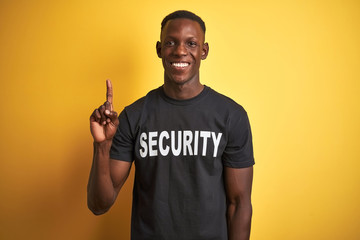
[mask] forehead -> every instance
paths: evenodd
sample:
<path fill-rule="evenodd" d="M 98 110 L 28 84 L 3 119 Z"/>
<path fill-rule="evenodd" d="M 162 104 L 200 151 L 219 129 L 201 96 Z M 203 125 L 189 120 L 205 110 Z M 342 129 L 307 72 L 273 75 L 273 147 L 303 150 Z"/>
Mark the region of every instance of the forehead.
<path fill-rule="evenodd" d="M 192 36 L 198 38 L 204 39 L 204 33 L 199 23 L 193 20 L 185 18 L 178 18 L 176 19 L 172 19 L 167 22 L 161 32 L 161 39 L 162 39 L 166 37 L 188 37 Z"/>

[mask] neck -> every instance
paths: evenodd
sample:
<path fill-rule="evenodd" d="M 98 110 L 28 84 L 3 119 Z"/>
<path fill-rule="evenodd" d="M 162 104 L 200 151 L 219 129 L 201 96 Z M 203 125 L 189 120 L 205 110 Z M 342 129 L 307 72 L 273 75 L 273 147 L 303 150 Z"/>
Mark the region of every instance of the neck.
<path fill-rule="evenodd" d="M 182 85 L 166 82 L 165 82 L 163 86 L 164 91 L 167 96 L 171 98 L 179 100 L 183 100 L 190 99 L 197 96 L 197 95 L 201 93 L 204 88 L 204 84 L 203 86 L 200 82 L 193 83 L 189 83 L 181 84 Z"/>

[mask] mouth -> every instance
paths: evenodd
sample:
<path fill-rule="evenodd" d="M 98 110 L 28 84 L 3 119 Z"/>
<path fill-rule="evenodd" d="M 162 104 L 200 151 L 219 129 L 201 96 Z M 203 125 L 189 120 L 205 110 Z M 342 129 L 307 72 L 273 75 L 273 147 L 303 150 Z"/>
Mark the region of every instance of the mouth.
<path fill-rule="evenodd" d="M 189 66 L 191 64 L 187 62 L 170 62 L 171 66 L 178 69 L 183 69 Z"/>

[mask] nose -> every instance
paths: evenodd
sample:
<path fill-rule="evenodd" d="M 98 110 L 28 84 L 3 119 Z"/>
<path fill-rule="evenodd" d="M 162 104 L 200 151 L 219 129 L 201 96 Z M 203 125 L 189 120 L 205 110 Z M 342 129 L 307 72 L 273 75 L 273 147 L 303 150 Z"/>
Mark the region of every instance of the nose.
<path fill-rule="evenodd" d="M 187 54 L 187 50 L 185 45 L 180 43 L 181 44 L 178 44 L 174 50 L 174 55 L 179 56 L 186 56 Z"/>

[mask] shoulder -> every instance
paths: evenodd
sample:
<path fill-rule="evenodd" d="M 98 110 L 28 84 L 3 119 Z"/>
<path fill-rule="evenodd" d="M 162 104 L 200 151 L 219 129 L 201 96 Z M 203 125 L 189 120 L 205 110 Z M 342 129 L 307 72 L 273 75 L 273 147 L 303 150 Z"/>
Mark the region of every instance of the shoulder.
<path fill-rule="evenodd" d="M 242 105 L 241 105 L 231 98 L 221 93 L 220 93 L 209 87 L 208 86 L 209 91 L 208 98 L 208 104 L 209 104 L 220 111 L 225 111 L 229 113 L 230 114 L 243 115 L 247 115 L 246 111 Z"/>
<path fill-rule="evenodd" d="M 131 104 L 127 106 L 126 106 L 124 110 L 128 113 L 132 113 L 141 112 L 145 105 L 149 102 L 156 98 L 159 94 L 160 89 L 158 88 L 156 89 L 154 89 L 149 92 L 144 96 L 140 98 Z"/>
<path fill-rule="evenodd" d="M 134 132 L 144 113 L 144 109 L 145 111 L 149 102 L 154 101 L 151 99 L 154 99 L 158 93 L 158 89 L 154 89 L 149 92 L 146 96 L 140 98 L 131 104 L 125 107 L 120 114 L 119 117 L 120 122 L 126 122 L 131 128 Z"/>

